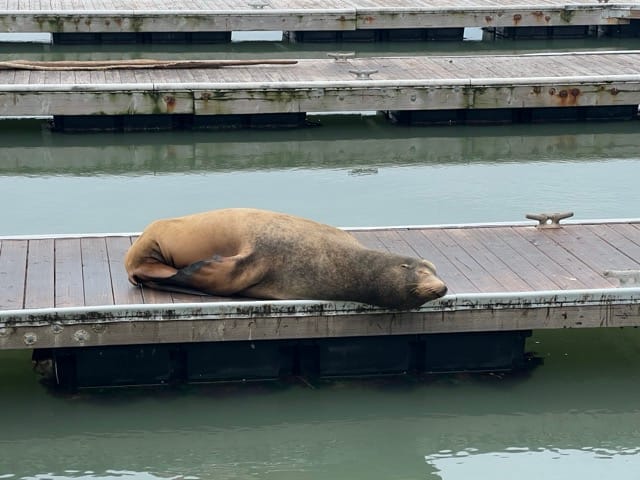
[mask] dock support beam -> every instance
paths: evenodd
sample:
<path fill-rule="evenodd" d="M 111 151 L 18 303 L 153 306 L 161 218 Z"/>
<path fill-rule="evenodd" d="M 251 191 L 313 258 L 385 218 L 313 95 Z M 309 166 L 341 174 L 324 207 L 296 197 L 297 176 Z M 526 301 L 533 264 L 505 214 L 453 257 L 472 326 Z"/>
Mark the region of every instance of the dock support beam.
<path fill-rule="evenodd" d="M 231 43 L 231 32 L 142 32 L 138 33 L 134 32 L 110 33 L 74 33 L 63 32 L 59 33 L 52 33 L 52 44 L 69 45 L 123 44 L 206 44 Z"/>
<path fill-rule="evenodd" d="M 414 28 L 410 29 L 365 29 L 350 31 L 297 31 L 285 32 L 285 36 L 292 42 L 301 43 L 359 42 L 407 42 L 430 41 L 462 41 L 464 34 L 464 28 Z"/>
<path fill-rule="evenodd" d="M 327 378 L 339 376 L 356 376 L 511 371 L 526 368 L 532 364 L 525 352 L 525 342 L 531 331 L 518 331 L 358 337 L 290 340 L 210 342 L 204 343 L 65 348 L 34 351 L 33 359 L 39 371 L 49 370 L 49 379 L 56 387 L 71 390 L 95 387 L 150 385 L 253 380 L 271 380 L 295 376 L 310 378 Z"/>
<path fill-rule="evenodd" d="M 438 110 L 411 110 L 386 112 L 388 118 L 394 123 L 405 125 L 465 125 L 527 123 L 565 122 L 594 121 L 625 121 L 638 119 L 638 105 L 623 105 L 619 106 L 552 107 L 547 108 L 493 109 L 460 109 Z"/>
<path fill-rule="evenodd" d="M 106 115 L 54 116 L 53 120 L 52 129 L 59 132 L 91 132 L 95 131 L 116 132 L 151 131 L 184 130 L 216 130 L 250 128 L 299 128 L 307 125 L 305 112 L 292 113 L 235 115 L 192 115 L 188 114 L 126 115 Z"/>

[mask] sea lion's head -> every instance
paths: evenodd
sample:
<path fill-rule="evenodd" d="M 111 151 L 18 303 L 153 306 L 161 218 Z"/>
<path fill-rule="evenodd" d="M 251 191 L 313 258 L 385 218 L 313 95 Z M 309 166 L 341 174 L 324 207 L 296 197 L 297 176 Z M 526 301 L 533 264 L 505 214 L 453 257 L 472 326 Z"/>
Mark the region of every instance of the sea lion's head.
<path fill-rule="evenodd" d="M 447 291 L 447 285 L 437 276 L 435 266 L 430 262 L 423 259 L 390 255 L 391 264 L 387 266 L 384 282 L 379 285 L 379 297 L 375 303 L 382 306 L 399 309 L 408 309 L 417 308 L 427 302 L 444 296 Z"/>
<path fill-rule="evenodd" d="M 418 305 L 434 300 L 443 296 L 447 293 L 447 285 L 437 275 L 435 266 L 430 262 L 424 259 L 417 259 L 412 262 L 401 264 L 401 268 L 407 270 L 409 278 L 408 285 L 410 289 L 410 296 L 416 299 L 416 302 L 423 302 Z"/>

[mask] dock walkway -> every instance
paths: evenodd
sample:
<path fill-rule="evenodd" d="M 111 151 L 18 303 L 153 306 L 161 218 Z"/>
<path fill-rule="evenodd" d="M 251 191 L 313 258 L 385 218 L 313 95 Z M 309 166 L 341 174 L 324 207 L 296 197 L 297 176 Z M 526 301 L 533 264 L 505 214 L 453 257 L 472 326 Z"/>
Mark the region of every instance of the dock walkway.
<path fill-rule="evenodd" d="M 616 108 L 624 108 L 623 118 L 636 118 L 640 97 L 640 51 L 618 51 L 611 52 L 551 53 L 545 54 L 352 58 L 342 62 L 329 59 L 305 59 L 291 65 L 279 65 L 186 69 L 80 71 L 0 70 L 0 116 L 76 116 L 191 115 L 197 118 L 222 118 L 226 115 L 291 114 L 369 110 L 398 112 L 446 110 L 450 112 L 473 111 L 475 116 L 467 120 L 479 122 L 509 122 L 515 111 L 528 111 L 532 121 L 538 121 L 535 113 L 547 108 L 569 111 L 573 108 L 587 107 L 585 117 L 598 119 L 616 115 Z M 496 110 L 510 113 L 496 116 Z M 442 121 L 452 123 L 446 116 Z"/>
<path fill-rule="evenodd" d="M 640 219 L 604 222 L 563 223 L 561 228 L 539 228 L 532 223 L 428 227 L 406 227 L 351 230 L 362 243 L 371 248 L 427 258 L 434 262 L 449 287 L 448 296 L 412 311 L 391 311 L 354 303 L 307 301 L 254 301 L 163 292 L 129 285 L 122 260 L 135 235 L 37 237 L 0 239 L 0 349 L 40 348 L 218 341 L 316 338 L 572 328 L 640 326 Z"/>
<path fill-rule="evenodd" d="M 0 24 L 4 32 L 46 32 L 76 34 L 167 32 L 220 32 L 274 30 L 281 31 L 355 31 L 459 28 L 470 27 L 545 27 L 587 25 L 609 25 L 624 24 L 640 17 L 640 3 L 636 0 L 625 1 L 563 0 L 505 0 L 498 2 L 490 0 L 450 0 L 446 2 L 430 0 L 327 0 L 321 4 L 308 0 L 248 0 L 239 2 L 222 0 L 181 0 L 138 1 L 108 0 L 104 1 L 82 0 L 67 2 L 60 0 L 0 0 Z"/>

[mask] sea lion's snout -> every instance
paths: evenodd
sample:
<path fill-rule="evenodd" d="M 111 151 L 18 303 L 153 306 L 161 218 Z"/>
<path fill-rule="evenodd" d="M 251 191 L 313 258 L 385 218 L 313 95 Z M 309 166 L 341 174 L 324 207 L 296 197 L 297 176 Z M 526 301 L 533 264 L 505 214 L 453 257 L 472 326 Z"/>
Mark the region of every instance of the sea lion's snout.
<path fill-rule="evenodd" d="M 432 263 L 422 259 L 421 264 L 417 269 L 416 272 L 418 279 L 414 292 L 420 298 L 424 299 L 425 302 L 437 299 L 445 295 L 448 289 L 444 281 L 437 276 L 435 267 Z"/>

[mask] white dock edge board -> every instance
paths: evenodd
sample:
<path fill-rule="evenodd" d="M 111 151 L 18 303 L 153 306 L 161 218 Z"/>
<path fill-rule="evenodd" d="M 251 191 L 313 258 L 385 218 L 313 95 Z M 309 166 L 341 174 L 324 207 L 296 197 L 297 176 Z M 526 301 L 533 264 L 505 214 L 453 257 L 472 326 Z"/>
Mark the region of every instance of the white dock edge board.
<path fill-rule="evenodd" d="M 445 229 L 519 227 L 534 227 L 538 222 L 531 220 L 516 221 L 478 222 L 462 223 L 440 224 L 416 224 L 400 225 L 378 226 L 339 226 L 338 228 L 349 231 L 401 230 Z M 115 237 L 122 237 L 139 236 L 142 232 L 137 231 L 133 232 L 116 232 L 66 233 L 44 234 L 30 234 L 0 235 L 0 240 L 34 240 L 43 239 L 76 238 Z M 622 218 L 582 219 L 570 218 L 562 220 L 561 225 L 594 225 L 611 224 L 640 223 L 640 217 L 638 218 Z"/>
<path fill-rule="evenodd" d="M 0 19 L 9 31 L 60 32 L 90 32 L 231 31 L 276 29 L 285 30 L 336 30 L 412 28 L 517 27 L 530 26 L 537 27 L 579 25 L 611 25 L 628 23 L 628 18 L 634 18 L 638 10 L 638 2 L 548 2 L 494 2 L 479 0 L 458 3 L 450 2 L 446 5 L 405 1 L 377 2 L 357 0 L 332 3 L 322 8 L 308 8 L 295 2 L 265 2 L 261 5 L 250 6 L 250 2 L 232 7 L 223 2 L 208 2 L 201 11 L 179 3 L 161 2 L 157 9 L 115 8 L 107 2 L 103 2 L 104 9 L 96 8 L 95 2 L 86 2 L 87 9 L 82 9 L 83 2 L 64 3 L 46 2 L 38 9 L 39 2 L 31 2 L 26 9 L 12 8 L 0 13 Z"/>
<path fill-rule="evenodd" d="M 399 311 L 384 309 L 358 303 L 315 301 L 247 301 L 171 304 L 156 304 L 13 310 L 0 311 L 0 349 L 45 348 L 160 343 L 318 338 L 361 336 L 577 328 L 640 327 L 640 287 L 593 290 L 573 290 L 449 295 L 414 310 Z"/>

